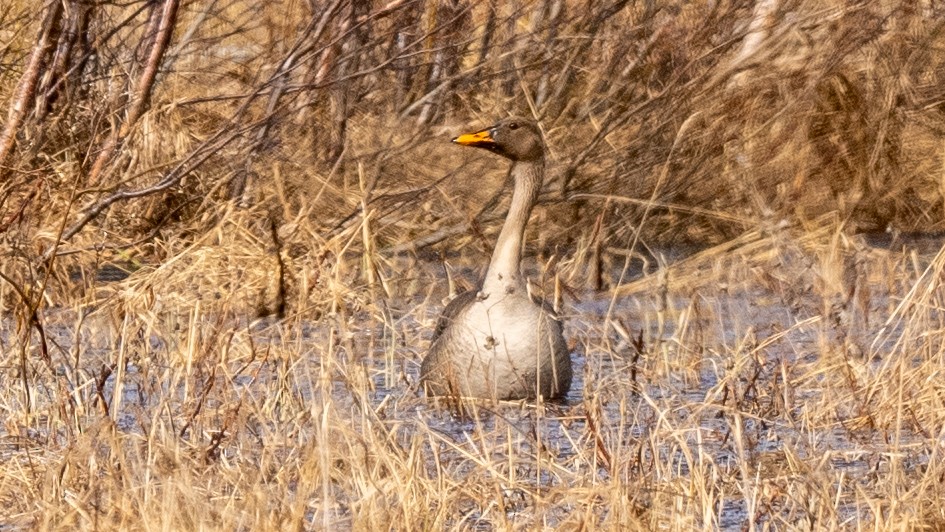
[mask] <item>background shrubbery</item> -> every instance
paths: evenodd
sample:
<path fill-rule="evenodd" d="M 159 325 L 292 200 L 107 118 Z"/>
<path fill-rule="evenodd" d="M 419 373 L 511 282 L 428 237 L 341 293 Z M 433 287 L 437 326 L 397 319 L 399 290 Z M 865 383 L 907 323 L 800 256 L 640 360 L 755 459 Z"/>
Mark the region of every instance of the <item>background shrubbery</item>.
<path fill-rule="evenodd" d="M 834 211 L 854 230 L 936 231 L 942 229 L 942 131 L 945 126 L 941 13 L 931 3 L 715 2 L 427 1 L 355 2 L 270 2 L 263 8 L 240 1 L 130 3 L 49 2 L 42 8 L 16 1 L 1 13 L 0 100 L 9 110 L 0 147 L 0 226 L 5 247 L 3 272 L 21 284 L 35 283 L 43 268 L 93 268 L 97 262 L 121 259 L 153 265 L 172 257 L 227 220 L 231 208 L 249 209 L 259 227 L 244 227 L 261 240 L 271 240 L 270 224 L 282 232 L 288 259 L 330 251 L 365 251 L 361 237 L 335 250 L 328 242 L 350 240 L 367 217 L 373 246 L 380 250 L 459 249 L 465 241 L 492 230 L 502 215 L 502 163 L 448 145 L 450 135 L 512 113 L 536 116 L 546 133 L 555 164 L 533 231 L 544 256 L 595 245 L 587 260 L 607 261 L 609 248 L 628 249 L 637 237 L 651 244 L 716 243 L 771 223 L 810 223 Z M 54 286 L 65 282 L 69 275 L 56 272 Z"/>

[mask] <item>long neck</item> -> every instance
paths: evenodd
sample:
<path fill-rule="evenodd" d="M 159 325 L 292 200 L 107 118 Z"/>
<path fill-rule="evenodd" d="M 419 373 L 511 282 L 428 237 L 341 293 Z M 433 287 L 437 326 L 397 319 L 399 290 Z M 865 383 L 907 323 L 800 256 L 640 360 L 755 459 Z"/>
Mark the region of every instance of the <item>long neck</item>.
<path fill-rule="evenodd" d="M 500 233 L 484 280 L 483 291 L 488 294 L 495 293 L 504 293 L 511 289 L 525 289 L 521 274 L 521 263 L 524 232 L 533 207 L 537 200 L 542 183 L 544 170 L 544 159 L 530 161 L 516 161 L 511 168 L 511 174 L 514 180 L 514 187 L 509 212 Z"/>

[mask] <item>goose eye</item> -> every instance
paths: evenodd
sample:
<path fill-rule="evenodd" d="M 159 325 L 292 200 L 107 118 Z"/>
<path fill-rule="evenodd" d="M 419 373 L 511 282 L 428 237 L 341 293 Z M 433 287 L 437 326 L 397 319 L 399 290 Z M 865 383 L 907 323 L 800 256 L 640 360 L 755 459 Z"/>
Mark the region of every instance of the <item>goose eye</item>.
<path fill-rule="evenodd" d="M 513 122 L 509 124 L 509 129 L 514 130 L 518 128 L 519 127 L 518 123 L 514 122 Z"/>

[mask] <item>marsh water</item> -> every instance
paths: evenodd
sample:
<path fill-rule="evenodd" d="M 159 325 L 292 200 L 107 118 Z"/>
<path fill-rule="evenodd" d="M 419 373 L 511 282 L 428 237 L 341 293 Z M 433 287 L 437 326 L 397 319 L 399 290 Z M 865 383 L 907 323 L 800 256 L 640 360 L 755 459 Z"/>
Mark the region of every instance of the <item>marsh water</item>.
<path fill-rule="evenodd" d="M 772 510 L 753 509 L 751 491 L 783 481 L 787 454 L 802 460 L 821 460 L 836 474 L 838 494 L 865 488 L 890 467 L 890 448 L 896 450 L 896 468 L 920 468 L 929 461 L 928 437 L 906 428 L 862 430 L 807 415 L 805 405 L 824 399 L 816 374 L 792 385 L 794 370 L 815 364 L 834 335 L 819 305 L 799 309 L 770 288 L 750 286 L 736 290 L 644 290 L 625 296 L 589 291 L 573 295 L 564 307 L 565 334 L 573 346 L 574 382 L 565 400 L 540 407 L 523 403 L 487 405 L 462 413 L 443 404 L 419 398 L 416 390 L 417 374 L 439 305 L 431 304 L 429 293 L 387 302 L 384 313 L 356 312 L 343 332 L 316 321 L 289 328 L 272 319 L 247 322 L 245 329 L 262 351 L 267 345 L 297 345 L 304 358 L 292 366 L 307 376 L 317 373 L 328 344 L 339 362 L 332 370 L 331 398 L 340 410 L 361 411 L 368 405 L 379 422 L 405 443 L 421 429 L 437 434 L 437 464 L 428 463 L 430 474 L 445 470 L 455 477 L 484 474 L 468 459 L 467 452 L 487 452 L 497 465 L 509 463 L 508 453 L 552 460 L 559 468 L 542 468 L 539 460 L 519 464 L 505 473 L 520 480 L 505 492 L 504 509 L 511 514 L 530 511 L 530 492 L 567 489 L 570 478 L 561 467 L 578 477 L 621 478 L 630 485 L 656 470 L 684 479 L 694 473 L 719 475 L 723 492 L 714 521 L 723 529 L 743 529 L 752 515 L 758 525 L 773 519 Z M 87 357 L 87 372 L 101 376 L 103 396 L 111 398 L 115 376 L 103 369 L 119 347 L 108 338 L 74 325 L 48 326 L 48 341 L 65 360 L 76 344 L 102 357 Z M 158 393 L 182 393 L 139 377 L 148 370 L 140 360 L 126 364 L 118 424 L 125 430 L 137 431 L 138 408 L 147 408 Z M 928 263 L 943 243 L 941 236 L 896 237 L 869 234 L 864 240 L 871 247 L 909 254 L 919 265 Z M 264 372 L 238 374 L 233 383 L 242 393 L 258 395 L 285 385 L 284 374 Z M 861 346 L 857 363 L 866 368 L 881 363 L 882 345 L 877 346 L 871 327 L 854 327 L 847 343 Z M 479 501 L 471 499 L 460 524 L 475 529 L 492 529 L 495 524 Z M 323 401 L 318 385 L 309 378 L 291 380 L 292 393 L 307 401 Z M 841 503 L 840 522 L 868 519 L 870 509 Z M 881 324 L 891 296 L 877 293 L 871 302 L 873 323 Z M 659 487 L 629 487 L 643 509 Z M 563 506 L 543 516 L 543 524 L 553 526 L 565 519 L 569 510 Z M 178 349 L 156 334 L 147 342 L 154 353 Z M 15 324 L 4 319 L 2 336 L 6 348 L 15 334 Z M 632 279 L 654 274 L 639 266 L 623 276 Z M 444 282 L 436 264 L 427 271 L 431 283 Z M 475 271 L 460 271 L 459 276 L 474 283 Z M 347 520 L 342 511 L 336 521 L 343 528 Z M 352 384 L 363 376 L 366 386 Z M 365 398 L 352 389 L 367 390 Z M 63 373 L 71 372 L 63 359 Z"/>

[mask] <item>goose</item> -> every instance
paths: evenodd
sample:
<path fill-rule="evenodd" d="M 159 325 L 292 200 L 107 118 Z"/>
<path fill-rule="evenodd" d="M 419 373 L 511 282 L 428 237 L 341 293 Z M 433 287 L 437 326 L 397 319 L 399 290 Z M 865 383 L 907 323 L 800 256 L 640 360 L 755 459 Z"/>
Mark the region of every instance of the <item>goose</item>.
<path fill-rule="evenodd" d="M 428 396 L 446 396 L 504 400 L 560 398 L 569 391 L 572 378 L 571 358 L 562 331 L 561 321 L 549 305 L 534 301 L 527 292 L 526 282 L 520 270 L 525 228 L 542 186 L 545 168 L 545 145 L 537 122 L 527 118 L 511 117 L 500 121 L 490 127 L 451 139 L 456 144 L 485 149 L 511 160 L 510 174 L 514 181 L 510 208 L 499 235 L 489 264 L 478 290 L 471 290 L 453 299 L 442 312 L 435 329 L 430 349 L 421 364 L 420 385 Z"/>

